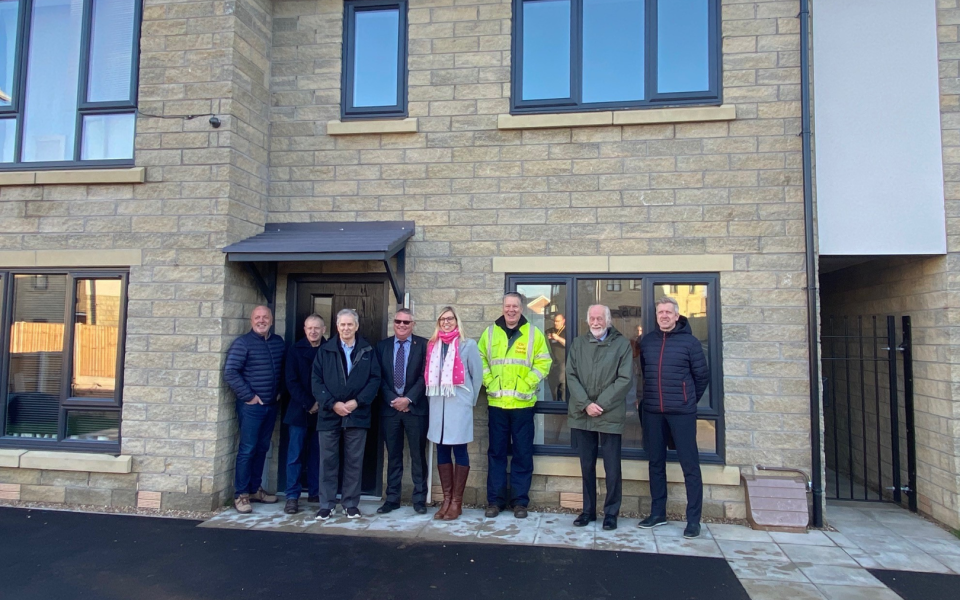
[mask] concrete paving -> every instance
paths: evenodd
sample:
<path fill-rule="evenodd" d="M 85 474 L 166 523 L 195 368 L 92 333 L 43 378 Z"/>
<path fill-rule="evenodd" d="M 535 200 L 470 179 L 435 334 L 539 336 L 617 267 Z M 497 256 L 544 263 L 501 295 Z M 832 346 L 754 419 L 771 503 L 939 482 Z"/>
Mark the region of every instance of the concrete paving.
<path fill-rule="evenodd" d="M 599 521 L 581 529 L 573 526 L 573 515 L 531 512 L 527 519 L 517 520 L 508 511 L 495 519 L 486 519 L 481 510 L 467 509 L 459 520 L 450 522 L 433 521 L 434 508 L 420 516 L 407 506 L 386 515 L 375 514 L 380 502 L 363 502 L 361 508 L 363 519 L 350 520 L 340 513 L 326 522 L 315 521 L 315 505 L 300 504 L 305 510 L 297 515 L 283 515 L 282 505 L 256 505 L 250 516 L 227 511 L 204 523 L 202 527 L 288 531 L 315 534 L 413 538 L 424 540 L 562 547 L 640 553 L 725 558 L 753 600 L 771 600 L 789 597 L 793 600 L 893 600 L 899 597 L 866 569 L 884 569 L 960 575 L 960 539 L 913 514 L 893 505 L 856 503 L 830 504 L 826 515 L 836 532 L 811 531 L 804 534 L 768 533 L 737 525 L 706 524 L 699 539 L 690 540 L 682 538 L 683 523 L 673 522 L 653 530 L 640 530 L 637 519 L 621 518 L 617 531 L 602 531 Z"/>

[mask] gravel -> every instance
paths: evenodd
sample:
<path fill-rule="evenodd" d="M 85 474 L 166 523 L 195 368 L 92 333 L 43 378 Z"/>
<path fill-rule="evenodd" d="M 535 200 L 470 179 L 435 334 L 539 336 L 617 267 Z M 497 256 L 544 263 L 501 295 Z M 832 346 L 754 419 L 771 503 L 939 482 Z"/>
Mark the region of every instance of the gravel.
<path fill-rule="evenodd" d="M 223 508 L 216 511 L 159 510 L 155 509 L 147 509 L 128 506 L 118 506 L 114 507 L 94 505 L 79 505 L 43 502 L 5 501 L 0 501 L 0 506 L 29 509 L 53 510 L 58 511 L 130 515 L 193 520 L 207 520 L 227 509 Z"/>

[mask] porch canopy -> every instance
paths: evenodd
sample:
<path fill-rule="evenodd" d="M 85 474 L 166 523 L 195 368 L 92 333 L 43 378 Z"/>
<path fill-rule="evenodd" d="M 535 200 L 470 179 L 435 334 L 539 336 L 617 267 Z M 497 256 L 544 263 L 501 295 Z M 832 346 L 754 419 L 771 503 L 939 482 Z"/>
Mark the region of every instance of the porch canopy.
<path fill-rule="evenodd" d="M 405 244 L 414 233 L 416 224 L 412 221 L 377 221 L 365 222 L 267 223 L 264 232 L 222 248 L 229 262 L 242 262 L 256 282 L 258 287 L 270 304 L 274 304 L 276 292 L 276 268 L 278 262 L 333 261 L 348 261 L 369 260 L 383 262 L 397 302 L 403 302 L 405 271 Z M 396 267 L 390 263 L 395 256 Z M 264 268 L 258 268 L 256 263 L 261 263 Z"/>

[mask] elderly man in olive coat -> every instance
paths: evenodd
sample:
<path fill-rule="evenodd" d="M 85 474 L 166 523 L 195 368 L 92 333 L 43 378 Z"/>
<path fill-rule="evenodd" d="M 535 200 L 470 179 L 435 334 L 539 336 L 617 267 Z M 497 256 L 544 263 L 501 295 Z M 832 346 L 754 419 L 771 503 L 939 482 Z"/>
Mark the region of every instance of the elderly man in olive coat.
<path fill-rule="evenodd" d="M 633 372 L 632 350 L 629 341 L 612 326 L 610 309 L 602 305 L 592 305 L 588 310 L 589 331 L 574 340 L 567 354 L 566 375 L 569 394 L 568 417 L 572 445 L 579 453 L 582 474 L 583 511 L 574 522 L 574 526 L 583 527 L 596 520 L 596 464 L 599 451 L 603 459 L 607 492 L 604 507 L 603 530 L 616 530 L 622 495 L 621 460 L 621 440 L 626 417 L 626 396 L 630 389 Z"/>

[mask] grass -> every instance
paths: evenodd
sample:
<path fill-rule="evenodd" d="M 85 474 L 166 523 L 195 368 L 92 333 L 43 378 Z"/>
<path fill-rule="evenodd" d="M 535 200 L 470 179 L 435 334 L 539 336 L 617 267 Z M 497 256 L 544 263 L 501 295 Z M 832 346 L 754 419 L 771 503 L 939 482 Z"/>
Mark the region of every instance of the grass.
<path fill-rule="evenodd" d="M 952 534 L 958 538 L 960 538 L 960 529 L 955 529 L 951 531 Z"/>

